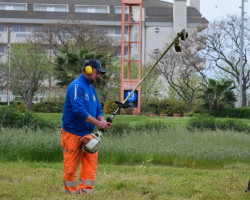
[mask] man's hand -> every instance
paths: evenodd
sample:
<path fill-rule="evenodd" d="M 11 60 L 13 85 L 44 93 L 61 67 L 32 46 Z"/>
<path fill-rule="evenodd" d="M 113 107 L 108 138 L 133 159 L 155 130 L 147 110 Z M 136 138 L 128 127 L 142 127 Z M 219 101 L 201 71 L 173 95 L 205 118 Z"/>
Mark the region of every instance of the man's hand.
<path fill-rule="evenodd" d="M 92 124 L 96 126 L 102 130 L 104 130 L 108 129 L 111 125 L 112 127 L 112 123 L 108 122 L 105 120 L 104 120 L 103 116 L 99 116 L 98 119 L 93 118 L 90 114 L 85 121 Z"/>
<path fill-rule="evenodd" d="M 103 121 L 98 121 L 98 124 L 97 125 L 100 129 L 105 130 L 109 128 L 111 125 L 112 127 L 112 123 L 108 122 L 105 120 Z"/>

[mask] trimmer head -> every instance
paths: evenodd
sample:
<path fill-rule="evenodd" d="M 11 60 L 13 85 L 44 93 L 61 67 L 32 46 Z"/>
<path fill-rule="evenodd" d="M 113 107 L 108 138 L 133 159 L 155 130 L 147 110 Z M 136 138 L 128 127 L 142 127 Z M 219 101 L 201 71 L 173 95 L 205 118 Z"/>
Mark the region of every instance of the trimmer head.
<path fill-rule="evenodd" d="M 182 33 L 178 33 L 178 35 L 181 39 L 181 40 L 185 41 L 187 39 L 188 35 L 188 34 L 185 30 L 184 28 L 181 32 Z M 179 45 L 179 39 L 177 38 L 176 40 L 175 38 L 174 45 L 176 52 L 181 52 L 181 47 Z"/>
<path fill-rule="evenodd" d="M 184 28 L 181 32 L 181 37 L 180 35 L 181 39 L 182 40 L 184 41 L 188 38 L 188 34 L 185 30 Z"/>
<path fill-rule="evenodd" d="M 181 47 L 179 45 L 179 40 L 177 40 L 179 39 L 175 40 L 175 44 L 174 45 L 176 52 L 181 52 Z"/>

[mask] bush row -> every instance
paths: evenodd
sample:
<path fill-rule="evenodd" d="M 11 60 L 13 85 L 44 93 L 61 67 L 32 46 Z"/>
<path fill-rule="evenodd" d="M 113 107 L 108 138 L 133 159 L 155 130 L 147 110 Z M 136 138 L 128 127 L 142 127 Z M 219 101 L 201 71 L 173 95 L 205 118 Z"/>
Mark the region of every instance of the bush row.
<path fill-rule="evenodd" d="M 61 113 L 63 112 L 63 108 L 64 102 L 38 102 L 40 103 L 33 104 L 32 107 L 32 111 L 40 113 Z"/>
<path fill-rule="evenodd" d="M 226 109 L 217 111 L 209 112 L 210 115 L 217 117 L 221 117 L 238 118 L 243 118 L 250 119 L 250 107 L 240 107 L 242 108 Z"/>
<path fill-rule="evenodd" d="M 188 129 L 211 130 L 216 130 L 217 128 L 223 130 L 228 130 L 242 132 L 250 133 L 250 126 L 244 122 L 238 119 L 220 119 L 214 120 L 216 119 L 212 116 L 206 113 L 204 114 L 198 114 L 189 119 L 188 122 L 187 127 L 188 125 Z"/>
<path fill-rule="evenodd" d="M 34 130 L 38 129 L 54 128 L 55 126 L 55 124 L 44 119 L 38 117 L 35 113 L 31 112 L 27 112 L 23 113 L 17 111 L 16 109 L 9 106 L 1 106 L 0 109 L 0 127 L 15 128 L 30 128 Z"/>

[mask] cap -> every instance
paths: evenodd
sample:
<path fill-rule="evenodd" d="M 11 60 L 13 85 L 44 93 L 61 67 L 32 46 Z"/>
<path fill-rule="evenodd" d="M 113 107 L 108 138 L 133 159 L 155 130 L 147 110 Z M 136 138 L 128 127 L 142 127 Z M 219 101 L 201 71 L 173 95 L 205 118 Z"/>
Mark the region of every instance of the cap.
<path fill-rule="evenodd" d="M 89 65 L 93 68 L 94 68 L 102 74 L 105 74 L 107 72 L 101 68 L 101 65 L 99 61 L 94 59 L 89 59 L 91 60 L 86 60 L 85 63 L 85 67 Z"/>

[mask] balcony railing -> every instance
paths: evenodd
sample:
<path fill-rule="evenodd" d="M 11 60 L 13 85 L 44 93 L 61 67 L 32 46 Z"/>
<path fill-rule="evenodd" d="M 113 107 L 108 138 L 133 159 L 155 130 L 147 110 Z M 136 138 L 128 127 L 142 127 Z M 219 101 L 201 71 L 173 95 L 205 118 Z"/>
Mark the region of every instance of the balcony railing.
<path fill-rule="evenodd" d="M 17 38 L 24 37 L 26 38 L 34 36 L 33 35 L 33 33 L 29 32 L 16 32 L 15 34 Z"/>
<path fill-rule="evenodd" d="M 121 41 L 121 35 L 119 34 L 107 34 L 107 36 L 109 36 L 113 38 L 118 41 Z M 128 35 L 126 35 L 124 36 L 125 40 L 128 40 Z"/>

